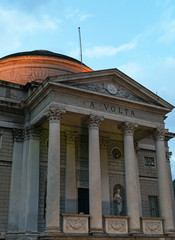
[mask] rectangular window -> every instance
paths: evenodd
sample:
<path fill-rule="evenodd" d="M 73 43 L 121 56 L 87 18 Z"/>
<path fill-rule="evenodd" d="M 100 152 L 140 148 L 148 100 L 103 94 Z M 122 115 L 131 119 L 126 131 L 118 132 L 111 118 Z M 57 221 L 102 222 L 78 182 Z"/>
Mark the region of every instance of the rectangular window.
<path fill-rule="evenodd" d="M 144 157 L 144 162 L 145 166 L 155 167 L 155 161 L 154 157 Z"/>
<path fill-rule="evenodd" d="M 89 214 L 89 189 L 85 188 L 78 188 L 78 213 L 81 214 L 81 213 L 84 214 Z"/>
<path fill-rule="evenodd" d="M 156 196 L 148 196 L 149 201 L 150 215 L 152 217 L 159 217 L 158 201 L 158 197 Z"/>

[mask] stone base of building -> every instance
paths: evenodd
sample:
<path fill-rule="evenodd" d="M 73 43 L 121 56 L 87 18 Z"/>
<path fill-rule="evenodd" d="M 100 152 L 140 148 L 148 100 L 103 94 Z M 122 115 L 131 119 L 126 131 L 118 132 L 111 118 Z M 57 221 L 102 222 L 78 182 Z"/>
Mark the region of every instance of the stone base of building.
<path fill-rule="evenodd" d="M 99 236 L 94 236 L 86 234 L 66 234 L 62 233 L 47 235 L 49 234 L 47 234 L 42 233 L 37 235 L 31 234 L 7 234 L 3 236 L 0 236 L 0 240 L 109 240 L 107 239 L 112 240 L 175 240 L 175 235 L 150 235 L 141 234 L 139 235 L 131 235 L 109 234 L 104 234 L 103 236 L 97 235 Z"/>
<path fill-rule="evenodd" d="M 151 236 L 124 236 L 126 237 L 122 236 L 62 236 L 56 237 L 56 236 L 51 238 L 43 237 L 38 239 L 41 240 L 109 240 L 107 239 L 112 240 L 175 240 L 175 235 L 173 238 L 172 236 L 170 237 L 165 236 L 161 237 Z"/>

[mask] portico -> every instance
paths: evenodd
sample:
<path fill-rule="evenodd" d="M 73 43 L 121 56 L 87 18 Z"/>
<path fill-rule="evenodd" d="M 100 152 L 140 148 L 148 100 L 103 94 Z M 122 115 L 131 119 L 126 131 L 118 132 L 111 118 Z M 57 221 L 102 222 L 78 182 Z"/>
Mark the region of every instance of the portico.
<path fill-rule="evenodd" d="M 164 138 L 169 134 L 164 128 L 164 115 L 171 110 L 172 106 L 135 82 L 121 75 L 117 70 L 112 69 L 96 72 L 76 74 L 48 78 L 37 89 L 35 94 L 31 94 L 25 103 L 30 112 L 27 124 L 21 128 L 22 134 L 20 141 L 15 139 L 15 143 L 13 151 L 13 161 L 16 166 L 12 172 L 13 183 L 19 190 L 18 197 L 10 197 L 10 207 L 19 200 L 23 207 L 14 209 L 9 211 L 9 234 L 18 234 L 25 239 L 26 234 L 34 238 L 47 239 L 71 234 L 101 236 L 137 236 L 142 237 L 152 235 L 161 237 L 170 236 L 174 233 L 174 222 L 172 210 L 171 190 L 169 186 L 168 166 L 166 156 L 167 149 Z M 116 214 L 117 204 L 113 198 L 117 192 L 120 192 L 122 210 L 120 215 Z M 22 185 L 17 177 L 18 167 L 21 163 L 21 171 Z M 22 163 L 16 157 L 21 151 Z M 153 207 L 160 202 L 156 211 L 151 212 Z M 13 186 L 10 194 L 13 196 Z M 19 223 L 14 224 L 17 218 Z M 147 182 L 146 188 L 143 182 Z M 27 216 L 23 222 L 24 215 Z M 27 174 L 28 178 L 23 177 Z"/>

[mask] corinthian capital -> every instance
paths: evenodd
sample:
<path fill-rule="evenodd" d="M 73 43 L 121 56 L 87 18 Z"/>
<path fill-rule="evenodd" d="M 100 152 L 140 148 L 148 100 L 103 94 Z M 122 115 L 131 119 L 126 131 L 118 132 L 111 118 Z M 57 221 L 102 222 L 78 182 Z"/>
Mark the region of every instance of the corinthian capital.
<path fill-rule="evenodd" d="M 15 128 L 14 127 L 13 132 L 14 141 L 19 142 L 23 141 L 24 139 L 24 130 L 23 129 L 19 129 Z"/>
<path fill-rule="evenodd" d="M 110 139 L 109 137 L 100 136 L 100 147 L 104 149 L 108 146 Z"/>
<path fill-rule="evenodd" d="M 92 114 L 88 116 L 90 117 L 87 119 L 87 123 L 89 127 L 99 127 L 99 126 L 102 120 L 103 122 L 104 118 L 105 117 L 93 115 Z"/>
<path fill-rule="evenodd" d="M 61 115 L 66 112 L 65 109 L 60 108 L 60 106 L 56 104 L 51 104 L 48 111 L 47 115 L 49 119 L 49 120 L 53 122 L 53 121 L 57 121 L 61 119 Z"/>
<path fill-rule="evenodd" d="M 78 134 L 75 132 L 66 132 L 65 135 L 66 139 L 68 144 L 74 144 L 77 139 L 78 139 Z"/>
<path fill-rule="evenodd" d="M 155 140 L 160 140 L 164 141 L 165 137 L 168 132 L 168 129 L 164 129 L 158 128 L 154 130 L 153 133 L 153 134 L 155 138 Z"/>
<path fill-rule="evenodd" d="M 138 126 L 138 125 L 139 124 L 130 122 L 127 122 L 123 123 L 120 127 L 120 128 L 124 134 L 131 135 L 133 135 L 135 128 L 139 127 Z"/>

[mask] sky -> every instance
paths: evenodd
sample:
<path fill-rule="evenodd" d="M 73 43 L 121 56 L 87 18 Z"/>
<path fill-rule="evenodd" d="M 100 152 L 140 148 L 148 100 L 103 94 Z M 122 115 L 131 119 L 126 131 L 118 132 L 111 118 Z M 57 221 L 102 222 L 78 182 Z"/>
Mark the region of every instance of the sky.
<path fill-rule="evenodd" d="M 175 105 L 175 0 L 87 0 L 0 0 L 0 58 L 6 55 L 18 52 L 44 49 L 73 57 L 80 60 L 78 27 L 81 27 L 81 35 L 83 54 L 83 62 L 94 70 L 117 68 L 135 80 L 173 105 Z M 168 116 L 165 127 L 171 132 L 175 132 L 175 109 Z M 175 179 L 175 139 L 171 139 L 169 144 L 170 149 L 173 153 L 171 160 L 171 164 L 173 179 Z"/>

